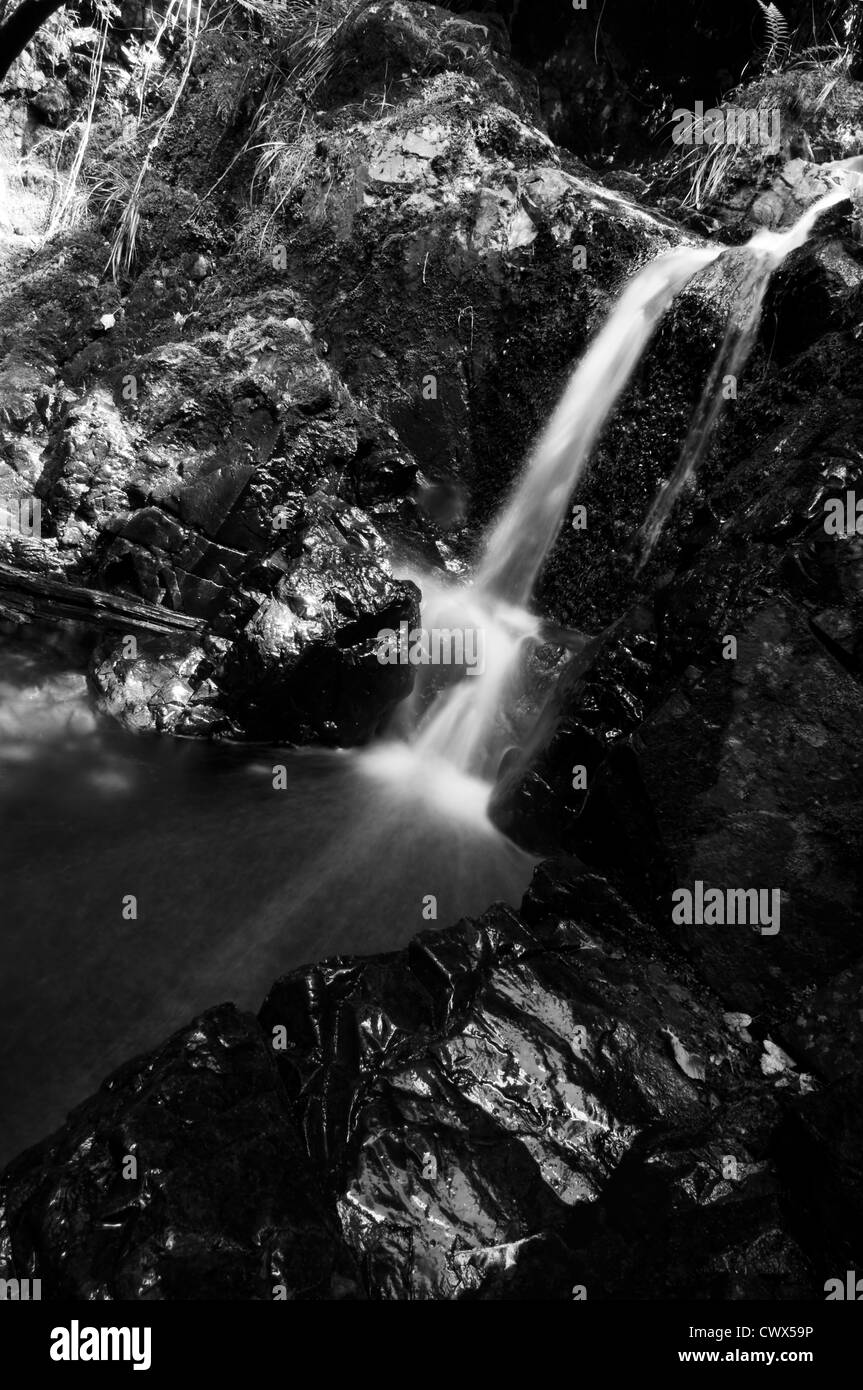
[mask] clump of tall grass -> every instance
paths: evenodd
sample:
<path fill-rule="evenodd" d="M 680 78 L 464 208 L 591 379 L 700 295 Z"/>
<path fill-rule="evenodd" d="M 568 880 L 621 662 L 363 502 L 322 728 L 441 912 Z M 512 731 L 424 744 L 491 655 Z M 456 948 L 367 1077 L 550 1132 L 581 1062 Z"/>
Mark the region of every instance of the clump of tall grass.
<path fill-rule="evenodd" d="M 772 129 L 777 114 L 781 138 L 766 144 L 752 144 L 741 121 L 734 126 L 735 138 L 697 146 L 675 161 L 672 182 L 683 187 L 682 208 L 701 209 L 721 199 L 737 179 L 757 174 L 767 160 L 787 152 L 791 133 L 798 132 L 802 148 L 810 147 L 816 160 L 839 159 L 859 152 L 863 146 L 863 124 L 859 118 L 863 103 L 863 85 L 850 77 L 851 53 L 839 44 L 809 49 L 783 68 L 769 71 L 735 89 L 716 109 L 729 113 L 738 109 L 756 113 L 760 129 Z"/>
<path fill-rule="evenodd" d="M 247 137 L 238 153 L 208 193 L 212 193 L 238 161 L 249 155 L 255 157 L 249 192 L 252 203 L 263 196 L 269 211 L 260 226 L 260 242 L 264 246 L 273 225 L 305 181 L 318 144 L 319 130 L 315 117 L 316 104 L 352 58 L 351 37 L 361 17 L 377 0 L 257 0 L 256 11 L 276 27 L 273 62 L 257 101 L 257 110 Z"/>
<path fill-rule="evenodd" d="M 672 181 L 683 186 L 682 208 L 699 209 L 717 201 L 737 178 L 755 173 L 766 160 L 788 150 L 788 128 L 801 134 L 800 146 L 806 149 L 813 134 L 823 159 L 838 158 L 858 150 L 862 134 L 856 117 L 861 107 L 861 86 L 851 78 L 854 50 L 850 29 L 840 40 L 831 29 L 829 42 L 812 44 L 794 58 L 792 51 L 792 33 L 783 13 L 772 0 L 756 0 L 765 21 L 765 40 L 753 62 L 758 74 L 744 81 L 720 103 L 719 110 L 728 113 L 737 109 L 755 113 L 759 130 L 773 129 L 773 117 L 777 115 L 780 130 L 786 132 L 786 139 L 753 144 L 746 126 L 738 120 L 733 127 L 735 137 L 698 145 L 677 162 Z"/>
<path fill-rule="evenodd" d="M 208 20 L 201 0 L 169 0 L 156 33 L 147 47 L 138 100 L 137 135 L 143 132 L 144 106 L 160 46 L 167 40 L 173 40 L 186 55 L 171 101 L 163 115 L 154 123 L 148 124 L 149 138 L 132 177 L 124 169 L 113 169 L 103 174 L 88 192 L 97 204 L 101 193 L 103 211 L 115 222 L 107 266 L 115 280 L 130 271 L 135 261 L 144 188 L 155 154 L 175 114 L 190 74 L 199 40 Z M 98 38 L 91 58 L 86 114 L 70 128 L 78 132 L 78 143 L 60 195 L 55 202 L 45 234 L 46 240 L 77 220 L 86 199 L 82 191 L 85 162 L 90 149 L 97 102 L 101 86 L 111 21 L 118 9 L 110 0 L 97 0 Z"/>
<path fill-rule="evenodd" d="M 168 28 L 178 24 L 181 10 L 185 10 L 187 56 L 170 105 L 162 117 L 149 141 L 134 182 L 125 200 L 119 220 L 111 241 L 108 266 L 115 281 L 122 275 L 128 275 L 135 261 L 144 184 L 154 156 L 173 118 L 191 72 L 202 28 L 202 0 L 197 0 L 193 29 L 189 25 L 190 0 L 170 0 L 153 45 L 155 51 Z M 138 119 L 142 119 L 146 80 L 141 89 Z"/>
<path fill-rule="evenodd" d="M 734 140 L 726 140 L 720 143 L 697 146 L 680 159 L 678 175 L 685 183 L 686 187 L 681 203 L 682 208 L 699 210 L 716 201 L 729 185 L 733 174 L 742 173 L 745 165 L 753 162 L 752 146 L 738 134 Z M 731 111 L 733 103 L 723 103 L 721 110 Z M 764 107 L 763 115 L 769 119 L 769 109 Z M 759 120 L 763 113 L 759 108 Z"/>
<path fill-rule="evenodd" d="M 239 81 L 238 95 L 254 98 L 256 111 L 242 146 L 229 167 L 248 154 L 255 158 L 250 191 L 252 200 L 263 197 L 269 210 L 261 231 L 264 238 L 305 177 L 318 140 L 314 103 L 351 57 L 350 35 L 356 21 L 376 0 L 217 0 L 168 0 L 156 33 L 146 47 L 138 94 L 136 125 L 132 142 L 124 136 L 124 156 L 108 163 L 102 158 L 89 159 L 111 23 L 118 10 L 111 0 L 96 0 L 98 35 L 91 59 L 86 113 L 65 132 L 61 145 L 73 134 L 78 140 L 68 172 L 61 178 L 45 235 L 47 239 L 75 222 L 89 199 L 111 231 L 107 269 L 115 279 L 131 273 L 137 256 L 147 184 L 157 154 L 186 89 L 202 36 L 209 30 L 244 24 L 251 32 L 265 32 L 272 56 L 261 89 L 249 93 Z M 178 77 L 170 59 L 161 76 L 162 89 L 173 87 L 170 102 L 158 120 L 144 123 L 145 104 L 161 47 L 172 44 L 182 64 Z M 245 86 L 255 81 L 256 73 L 248 72 Z M 87 171 L 94 181 L 85 189 Z"/>
<path fill-rule="evenodd" d="M 79 124 L 80 135 L 71 166 L 64 180 L 60 194 L 54 203 L 43 238 L 45 242 L 64 227 L 76 222 L 80 216 L 81 202 L 81 174 L 91 135 L 97 98 L 101 81 L 110 23 L 113 7 L 109 0 L 97 0 L 96 8 L 99 22 L 97 43 L 92 53 L 88 86 L 88 103 L 86 113 Z"/>

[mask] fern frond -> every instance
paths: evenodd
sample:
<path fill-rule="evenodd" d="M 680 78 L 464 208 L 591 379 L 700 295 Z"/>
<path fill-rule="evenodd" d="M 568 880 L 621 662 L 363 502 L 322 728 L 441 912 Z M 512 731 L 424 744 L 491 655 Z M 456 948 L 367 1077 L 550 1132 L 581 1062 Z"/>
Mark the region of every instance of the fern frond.
<path fill-rule="evenodd" d="M 780 66 L 782 62 L 788 55 L 790 48 L 790 30 L 787 21 L 775 3 L 764 0 L 756 0 L 764 16 L 767 32 L 767 49 L 766 60 L 769 65 Z"/>

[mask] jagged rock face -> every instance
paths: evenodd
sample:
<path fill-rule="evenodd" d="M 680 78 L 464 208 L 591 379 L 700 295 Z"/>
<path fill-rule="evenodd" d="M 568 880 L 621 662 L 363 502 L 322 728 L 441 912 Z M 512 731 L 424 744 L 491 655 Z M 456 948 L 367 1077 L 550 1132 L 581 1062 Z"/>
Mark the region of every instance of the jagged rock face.
<path fill-rule="evenodd" d="M 849 246 L 839 236 L 823 240 L 794 254 L 782 268 L 768 291 L 765 307 L 765 332 L 771 335 L 776 360 L 784 365 L 829 333 L 851 324 L 858 317 L 863 285 L 863 258 L 856 246 Z"/>
<path fill-rule="evenodd" d="M 263 1298 L 280 1297 L 338 1296 L 339 1287 L 352 1288 L 336 1222 L 316 1181 L 286 1109 L 275 1066 L 253 1017 L 226 1006 L 210 1011 L 155 1052 L 116 1072 L 98 1102 L 98 1137 L 93 1133 L 94 1107 L 86 1104 L 56 1145 L 50 1143 L 38 1172 L 25 1163 L 10 1175 L 0 1262 L 43 1263 L 37 1247 L 52 1251 L 45 1264 L 45 1280 L 58 1298 Z M 76 1172 L 80 1175 L 79 1201 L 57 1200 Z"/>
<path fill-rule="evenodd" d="M 220 722 L 219 710 L 213 707 L 218 693 L 211 676 L 216 667 L 203 648 L 183 649 L 175 654 L 169 652 L 161 640 L 152 643 L 153 651 L 147 651 L 147 639 L 136 639 L 135 656 L 127 656 L 125 644 L 109 645 L 98 651 L 92 666 L 93 679 L 101 694 L 101 707 L 127 729 L 139 731 L 182 734 L 205 733 L 217 730 Z"/>
<path fill-rule="evenodd" d="M 380 423 L 356 406 L 315 347 L 307 322 L 294 316 L 295 295 L 272 289 L 246 301 L 243 316 L 216 314 L 214 325 L 195 342 L 168 342 L 124 361 L 123 343 L 135 343 L 147 305 L 132 307 L 128 327 L 119 319 L 118 351 L 100 337 L 73 358 L 64 375 L 80 384 L 78 394 L 66 387 L 57 419 L 51 414 L 54 388 L 38 386 L 36 369 L 10 365 L 4 377 L 7 421 L 22 431 L 18 454 L 35 477 L 33 455 L 40 432 L 49 439 L 37 485 L 56 547 L 72 569 L 97 583 L 203 619 L 220 651 L 204 670 L 193 652 L 150 651 L 155 664 L 130 667 L 124 643 L 103 648 L 91 674 L 107 709 L 133 728 L 189 733 L 220 729 L 280 737 L 353 743 L 370 733 L 407 689 L 373 659 L 376 631 L 416 615 L 414 591 L 393 581 L 388 552 L 378 527 L 400 524 L 408 553 L 413 538 L 433 565 L 443 564 L 431 537 L 424 538 L 418 512 L 399 517 L 400 498 L 415 485 L 416 465 Z M 323 704 L 312 721 L 300 712 L 340 670 L 346 672 L 342 712 Z M 162 670 L 165 662 L 185 667 L 166 696 Z M 292 676 L 302 659 L 303 673 L 292 693 Z M 39 390 L 48 402 L 39 421 Z M 194 665 L 200 678 L 183 684 Z M 375 508 L 375 520 L 356 503 Z M 271 690 L 252 691 L 258 679 Z"/>
<path fill-rule="evenodd" d="M 285 567 L 270 595 L 264 599 L 227 657 L 223 682 L 230 707 L 243 711 L 244 725 L 256 736 L 273 737 L 286 732 L 295 740 L 351 745 L 369 738 L 412 687 L 412 673 L 405 667 L 380 665 L 378 632 L 397 629 L 405 621 L 411 629 L 419 623 L 419 591 L 411 582 L 393 582 L 387 575 L 381 538 L 357 507 L 323 505 L 316 508 L 317 515 L 303 535 L 301 554 Z"/>
<path fill-rule="evenodd" d="M 733 1093 L 741 1122 L 747 1075 L 758 1077 L 754 1047 L 746 1061 L 714 1005 L 696 1001 L 663 960 L 662 943 L 629 914 L 600 881 L 542 871 L 518 919 L 498 909 L 481 922 L 435 938 L 427 936 L 382 971 L 376 964 L 328 979 L 326 972 L 277 983 L 260 1014 L 266 1032 L 286 1026 L 289 1043 L 279 1061 L 288 1088 L 300 1106 L 308 1148 L 333 1173 L 348 1243 L 363 1255 L 378 1290 L 388 1297 L 464 1297 L 539 1292 L 565 1299 L 574 1283 L 586 1283 L 593 1297 L 612 1290 L 596 1286 L 590 1242 L 615 1174 L 631 1165 L 639 1171 L 648 1134 L 666 1124 L 677 1134 L 709 1129 L 722 1094 Z M 730 1198 L 733 1188 L 721 1178 L 722 1123 L 714 1116 L 715 1138 L 669 1166 L 701 1174 L 703 1200 Z M 745 1152 L 744 1125 L 736 1134 L 739 1164 L 752 1170 L 734 1198 L 742 1208 L 771 1191 L 764 1165 Z M 774 1259 L 793 1252 L 794 1243 L 779 1230 L 771 1233 L 776 1252 L 763 1268 L 742 1259 L 734 1275 L 756 1288 L 780 1274 Z M 679 1171 L 657 1185 L 675 1216 L 694 1204 Z M 704 1287 L 722 1278 L 722 1257 L 711 1235 L 699 1275 Z M 673 1236 L 656 1258 L 672 1290 L 677 1279 Z M 638 1213 L 655 1239 L 657 1214 Z M 550 1261 L 543 1274 L 536 1270 L 537 1246 Z M 759 1239 L 778 1218 L 773 1210 L 759 1229 Z M 796 1277 L 805 1272 L 805 1259 L 795 1251 Z M 732 1215 L 718 1245 L 728 1242 Z"/>
<path fill-rule="evenodd" d="M 791 1217 L 789 1193 L 778 1181 L 769 1146 L 779 1124 L 802 1124 L 830 1133 L 821 1098 L 775 1044 L 760 1042 L 703 987 L 666 940 L 636 917 L 603 881 L 561 864 L 540 869 L 519 916 L 502 908 L 443 932 L 423 933 L 401 954 L 308 968 L 276 982 L 260 1012 L 260 1028 L 226 1006 L 204 1015 L 156 1051 L 118 1071 L 57 1135 L 23 1155 L 3 1175 L 2 1271 L 42 1278 L 44 1296 L 271 1298 L 280 1284 L 294 1297 L 451 1298 L 549 1297 L 812 1297 L 820 1259 L 835 1255 L 821 1232 Z M 794 1184 L 814 1178 L 801 1160 Z"/>

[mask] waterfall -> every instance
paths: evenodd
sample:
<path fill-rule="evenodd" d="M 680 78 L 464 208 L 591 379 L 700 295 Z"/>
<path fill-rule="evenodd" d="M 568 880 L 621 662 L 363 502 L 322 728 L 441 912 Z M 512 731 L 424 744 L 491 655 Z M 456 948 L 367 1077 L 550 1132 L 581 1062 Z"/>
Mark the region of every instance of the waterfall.
<path fill-rule="evenodd" d="M 633 374 L 663 313 L 694 276 L 721 256 L 743 254 L 745 269 L 735 296 L 729 323 L 694 416 L 675 471 L 658 495 L 640 534 L 642 564 L 651 550 L 678 495 L 703 453 L 722 405 L 721 383 L 726 374 L 738 375 L 753 347 L 769 278 L 791 251 L 804 244 L 820 214 L 849 195 L 843 185 L 816 201 L 787 232 L 757 231 L 743 249 L 683 247 L 657 257 L 630 279 L 603 326 L 576 367 L 509 500 L 489 534 L 473 585 L 456 593 L 424 588 L 423 623 L 427 628 L 443 623 L 457 610 L 462 624 L 477 624 L 484 635 L 485 671 L 440 693 L 409 739 L 419 757 L 447 762 L 466 775 L 492 782 L 503 749 L 504 733 L 501 727 L 509 688 L 517 672 L 524 643 L 537 636 L 538 622 L 527 609 L 535 582 L 561 528 L 574 490 L 584 475 L 601 430 Z"/>
<path fill-rule="evenodd" d="M 724 248 L 680 248 L 662 255 L 643 267 L 627 285 L 605 324 L 575 370 L 535 448 L 518 486 L 490 535 L 476 579 L 476 589 L 482 593 L 521 606 L 529 601 L 536 579 L 559 530 L 572 492 L 584 473 L 600 431 L 637 366 L 654 331 L 672 301 L 696 273 L 718 258 Z"/>
<path fill-rule="evenodd" d="M 525 641 L 537 636 L 538 622 L 526 609 L 535 581 L 562 525 L 572 491 L 584 473 L 600 431 L 635 370 L 658 323 L 677 294 L 700 271 L 721 255 L 722 248 L 683 247 L 662 255 L 643 267 L 628 283 L 603 326 L 573 374 L 537 444 L 507 506 L 489 536 L 474 585 L 457 596 L 463 621 L 478 625 L 484 636 L 485 670 L 478 678 L 464 681 L 440 695 L 415 735 L 414 745 L 419 756 L 448 762 L 466 773 L 492 781 L 502 749 L 498 720 Z M 424 626 L 438 626 L 453 606 L 454 596 L 437 591 L 423 603 Z"/>

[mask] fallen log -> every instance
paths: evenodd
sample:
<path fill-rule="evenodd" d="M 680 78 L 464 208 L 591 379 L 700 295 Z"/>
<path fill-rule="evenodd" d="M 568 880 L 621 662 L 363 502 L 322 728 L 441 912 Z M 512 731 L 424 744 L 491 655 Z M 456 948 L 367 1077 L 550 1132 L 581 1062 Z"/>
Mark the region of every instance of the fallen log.
<path fill-rule="evenodd" d="M 14 621 L 53 621 L 71 619 L 99 628 L 113 628 L 125 632 L 140 631 L 167 634 L 201 634 L 206 626 L 202 620 L 138 599 L 94 589 L 52 576 L 22 569 L 0 562 L 0 617 Z"/>

